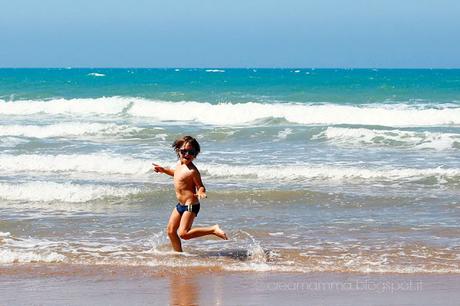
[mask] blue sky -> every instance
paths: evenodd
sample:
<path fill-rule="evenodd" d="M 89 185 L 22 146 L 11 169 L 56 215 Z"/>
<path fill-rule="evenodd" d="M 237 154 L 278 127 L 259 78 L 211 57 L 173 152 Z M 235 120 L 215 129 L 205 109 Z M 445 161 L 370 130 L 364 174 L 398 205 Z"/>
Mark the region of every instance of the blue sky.
<path fill-rule="evenodd" d="M 417 67 L 438 68 L 460 68 L 460 0 L 303 0 L 188 0 L 178 1 L 132 0 L 128 1 L 110 0 L 0 0 L 0 67 L 317 67 L 364 67 L 413 68 Z"/>

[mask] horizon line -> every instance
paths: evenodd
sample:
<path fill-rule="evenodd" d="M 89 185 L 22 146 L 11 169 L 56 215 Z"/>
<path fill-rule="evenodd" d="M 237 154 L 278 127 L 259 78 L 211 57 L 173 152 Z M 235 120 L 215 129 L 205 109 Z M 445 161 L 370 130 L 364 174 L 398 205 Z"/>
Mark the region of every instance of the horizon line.
<path fill-rule="evenodd" d="M 202 67 L 185 67 L 163 66 L 165 67 L 158 66 L 146 67 L 118 66 L 96 66 L 92 67 L 86 66 L 54 66 L 32 67 L 27 67 L 0 67 L 0 69 L 70 69 L 136 69 L 201 69 L 218 69 L 239 70 L 246 69 L 244 70 L 255 69 L 265 70 L 272 69 L 277 69 L 281 70 L 286 69 L 324 70 L 371 70 L 456 70 L 460 69 L 460 65 L 459 67 L 297 67 L 293 66 L 279 67 L 223 67 L 216 66 Z"/>

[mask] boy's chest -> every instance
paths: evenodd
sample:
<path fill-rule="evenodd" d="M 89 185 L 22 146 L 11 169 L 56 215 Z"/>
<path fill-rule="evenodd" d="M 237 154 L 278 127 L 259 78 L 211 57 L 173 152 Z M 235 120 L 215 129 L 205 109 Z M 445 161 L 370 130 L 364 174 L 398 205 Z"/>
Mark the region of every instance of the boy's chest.
<path fill-rule="evenodd" d="M 174 181 L 177 183 L 188 183 L 192 181 L 193 180 L 192 175 L 192 171 L 191 171 L 187 169 L 177 169 L 174 175 Z"/>

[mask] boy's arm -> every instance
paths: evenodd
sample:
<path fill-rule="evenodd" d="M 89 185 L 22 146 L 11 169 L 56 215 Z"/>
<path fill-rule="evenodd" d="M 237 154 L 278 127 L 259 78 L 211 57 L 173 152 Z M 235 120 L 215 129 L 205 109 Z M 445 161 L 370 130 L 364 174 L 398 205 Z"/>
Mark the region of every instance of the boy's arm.
<path fill-rule="evenodd" d="M 161 166 L 154 163 L 152 163 L 153 165 L 153 170 L 158 173 L 164 173 L 171 176 L 174 176 L 174 169 L 167 168 L 161 167 Z"/>
<path fill-rule="evenodd" d="M 202 199 L 207 197 L 206 193 L 206 189 L 203 183 L 202 184 L 201 176 L 199 172 L 200 171 L 196 171 L 193 176 L 193 177 L 197 192 L 196 195 L 198 199 Z"/>

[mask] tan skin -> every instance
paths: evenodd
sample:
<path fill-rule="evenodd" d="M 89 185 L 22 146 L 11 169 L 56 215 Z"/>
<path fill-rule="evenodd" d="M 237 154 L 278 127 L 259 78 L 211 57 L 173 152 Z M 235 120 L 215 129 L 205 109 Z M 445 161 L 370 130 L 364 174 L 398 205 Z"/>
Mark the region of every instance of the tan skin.
<path fill-rule="evenodd" d="M 179 150 L 179 160 L 175 169 L 165 168 L 157 164 L 153 164 L 153 170 L 158 173 L 164 173 L 173 177 L 176 195 L 178 202 L 185 205 L 196 204 L 201 199 L 206 198 L 206 190 L 202 182 L 200 173 L 193 163 L 195 156 L 187 154 L 181 154 L 180 150 L 189 150 L 194 148 L 188 143 L 184 143 Z M 193 222 L 196 216 L 194 212 L 185 211 L 181 216 L 174 207 L 167 226 L 167 232 L 172 244 L 173 249 L 178 252 L 182 252 L 181 238 L 186 240 L 207 235 L 214 235 L 224 240 L 228 239 L 224 231 L 221 230 L 218 224 L 207 227 L 198 227 L 192 228 Z"/>

